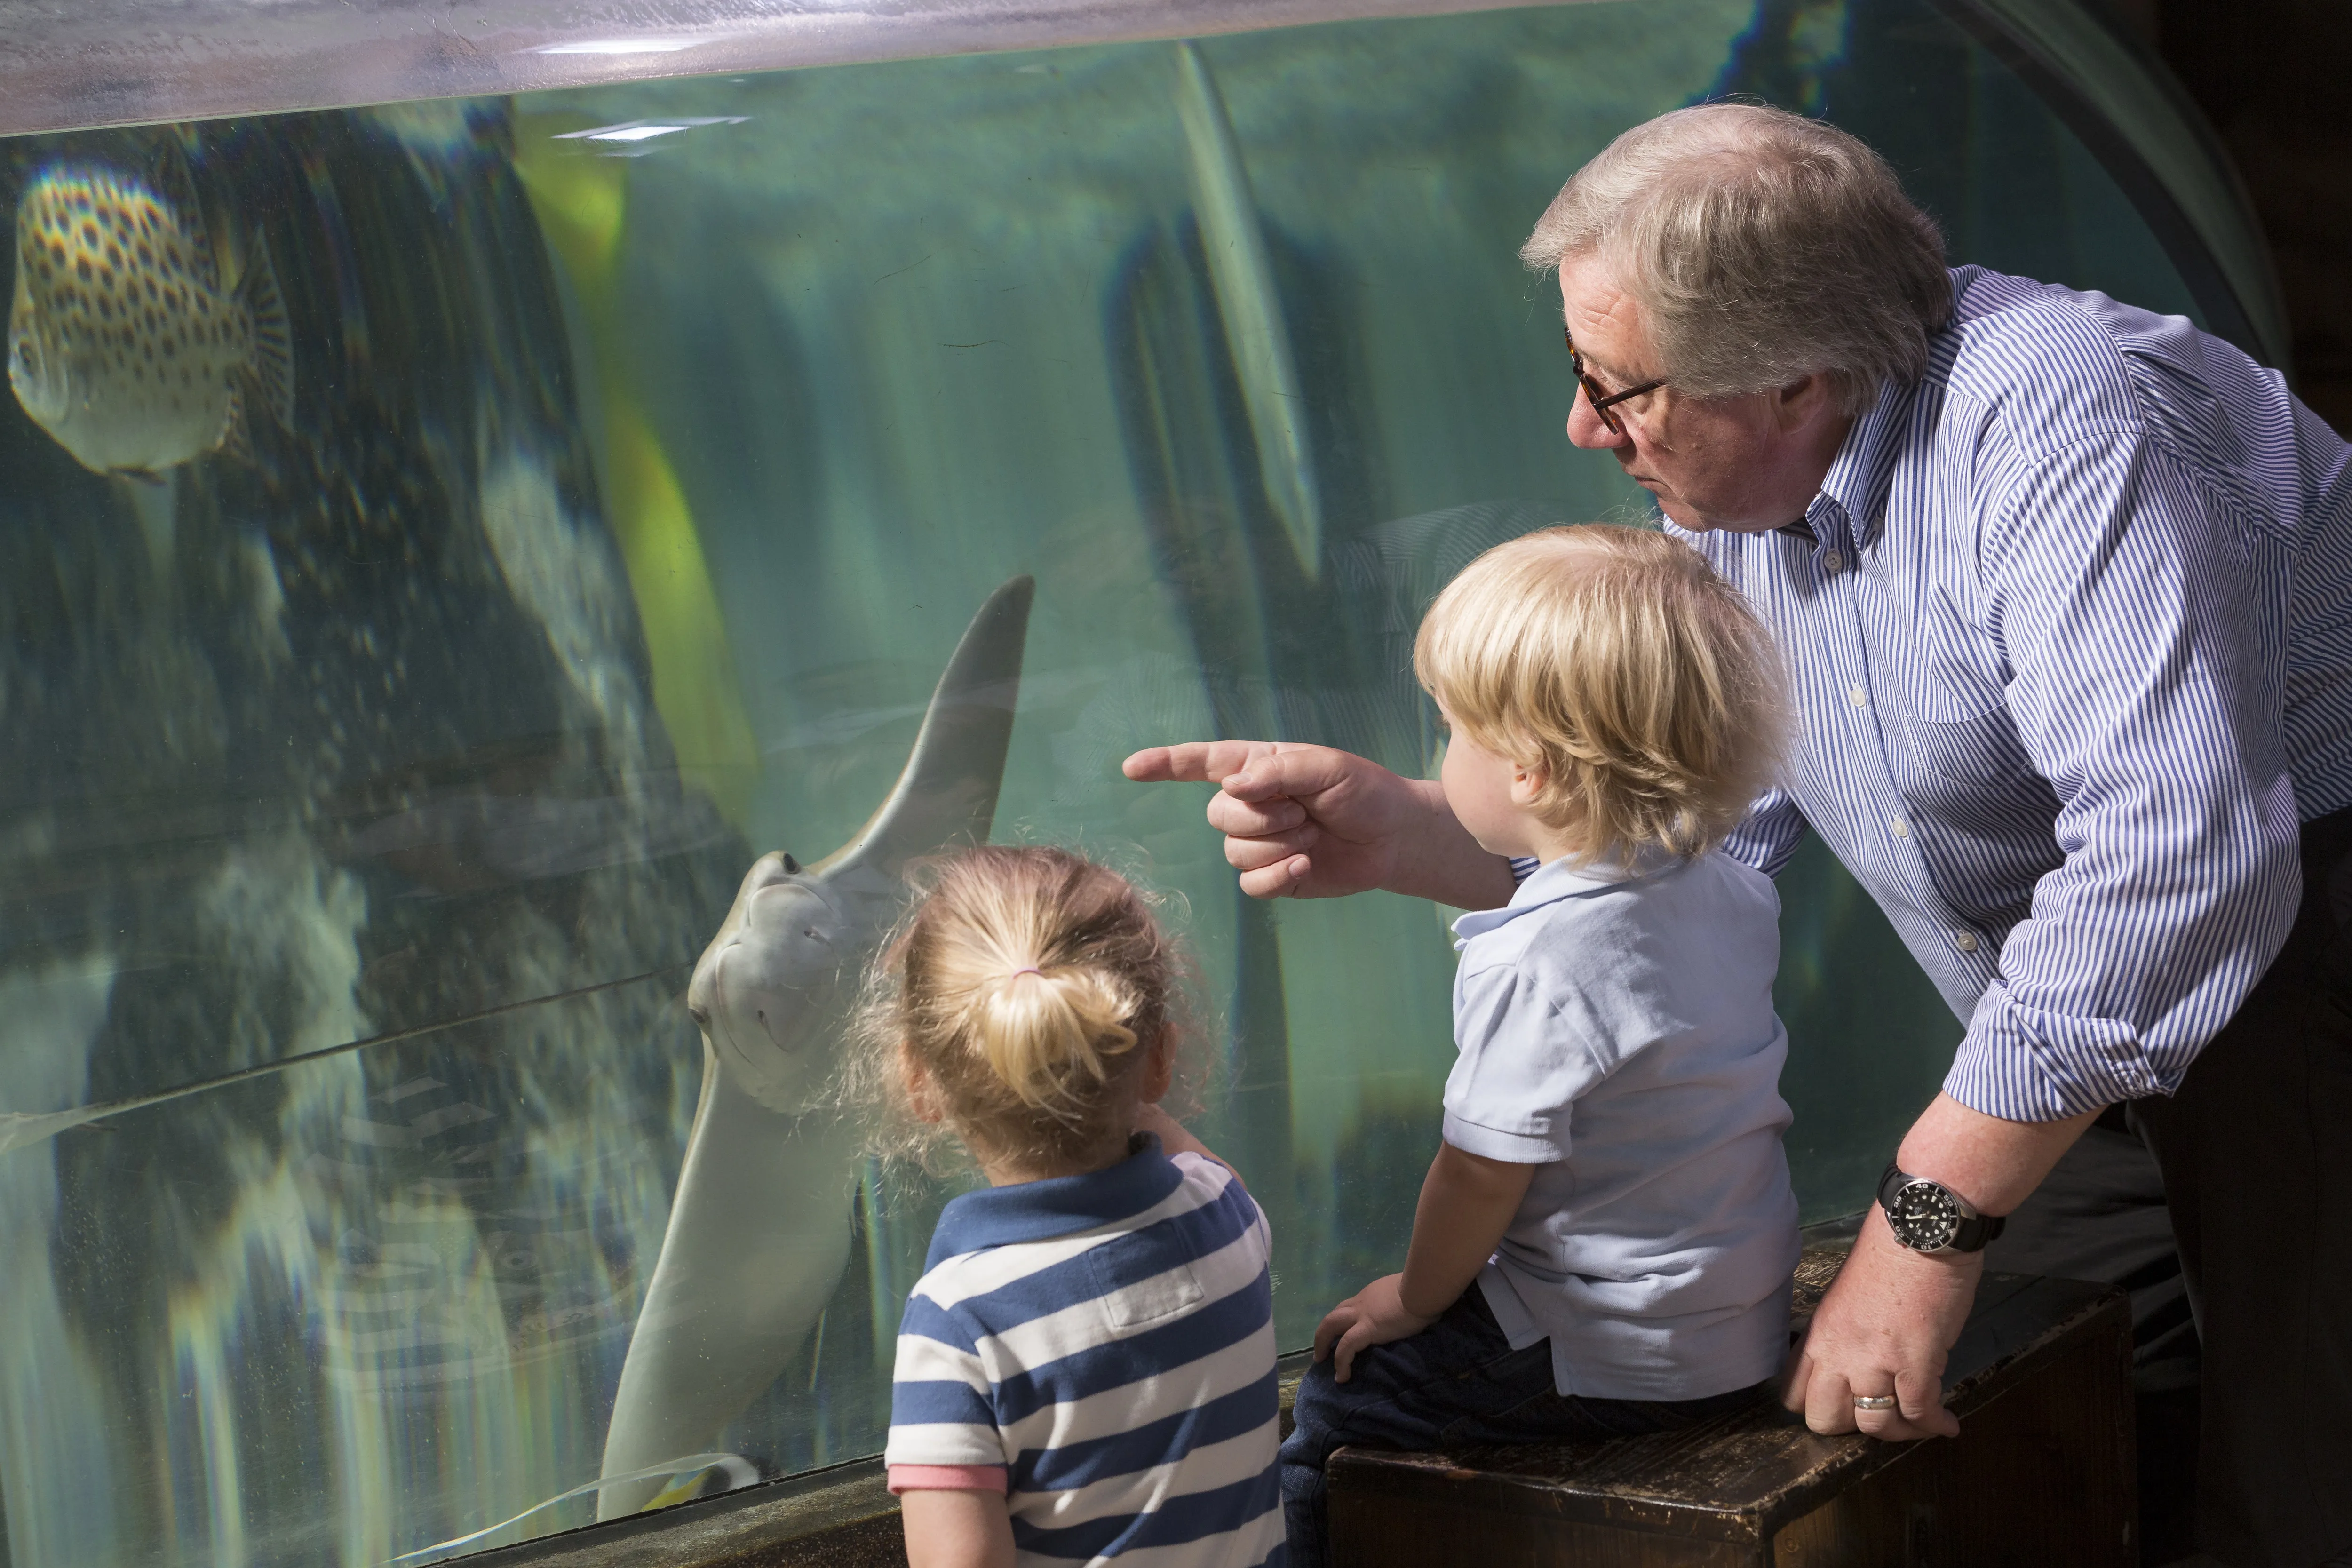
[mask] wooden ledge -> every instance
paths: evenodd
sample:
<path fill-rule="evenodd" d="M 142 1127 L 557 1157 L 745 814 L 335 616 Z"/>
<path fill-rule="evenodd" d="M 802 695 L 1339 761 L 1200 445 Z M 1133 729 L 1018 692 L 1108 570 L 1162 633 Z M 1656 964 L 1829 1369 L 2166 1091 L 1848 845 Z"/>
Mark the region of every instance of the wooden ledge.
<path fill-rule="evenodd" d="M 480 1568 L 907 1568 L 898 1504 L 888 1492 L 881 1459 L 875 1457 L 452 1561 Z"/>
<path fill-rule="evenodd" d="M 1769 1400 L 1683 1431 L 1611 1442 L 1465 1447 L 1429 1454 L 1342 1448 L 1330 1460 L 1334 1559 L 1343 1564 L 1623 1563 L 1791 1564 L 1898 1563 L 2126 1564 L 2136 1561 L 2128 1310 L 2125 1296 L 2105 1286 L 2019 1276 L 1987 1276 L 1948 1368 L 1948 1401 L 1965 1424 L 1959 1440 L 1907 1444 L 1815 1436 Z M 1807 1317 L 1842 1258 L 1810 1250 L 1800 1276 L 1800 1310 Z"/>

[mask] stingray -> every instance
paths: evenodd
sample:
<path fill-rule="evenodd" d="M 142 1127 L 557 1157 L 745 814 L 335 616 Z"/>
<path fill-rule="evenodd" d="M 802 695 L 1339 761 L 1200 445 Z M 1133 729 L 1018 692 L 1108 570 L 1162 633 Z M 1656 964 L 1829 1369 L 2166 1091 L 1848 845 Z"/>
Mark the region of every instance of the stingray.
<path fill-rule="evenodd" d="M 701 1092 L 662 1248 L 625 1361 L 603 1458 L 599 1518 L 628 1514 L 664 1494 L 659 1467 L 704 1448 L 772 1382 L 816 1321 L 845 1268 L 851 1240 L 851 1192 L 860 1131 L 821 1102 L 865 962 L 903 906 L 908 862 L 989 837 L 1008 747 L 1034 584 L 1025 575 L 1001 585 L 981 607 L 945 668 L 896 788 L 847 845 L 811 867 L 779 850 L 757 860 L 695 971 L 687 999 L 704 1037 Z"/>

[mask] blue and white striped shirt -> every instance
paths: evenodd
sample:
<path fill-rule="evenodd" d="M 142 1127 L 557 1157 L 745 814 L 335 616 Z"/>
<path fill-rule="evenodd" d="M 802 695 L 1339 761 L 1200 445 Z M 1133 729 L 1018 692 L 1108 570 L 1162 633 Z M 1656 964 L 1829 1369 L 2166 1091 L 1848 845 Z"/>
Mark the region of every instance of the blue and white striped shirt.
<path fill-rule="evenodd" d="M 1968 1028 L 1945 1089 L 1975 1110 L 2014 1120 L 2051 1121 L 2128 1098 L 2170 1092 L 2280 949 L 2300 900 L 2297 825 L 2352 804 L 2352 492 L 2346 444 L 2267 370 L 2185 321 L 1969 267 L 1954 272 L 1958 310 L 1919 385 L 1888 388 L 1852 430 L 1799 531 L 1684 534 L 1759 608 L 1778 634 L 1791 670 L 1801 735 L 1786 787 L 1768 795 L 1726 848 L 1766 871 L 1779 870 L 1810 826 L 1873 895 Z"/>
<path fill-rule="evenodd" d="M 1286 1560 L 1276 1457 L 1278 1429 L 1267 1225 L 1255 1203 L 1225 1167 L 1188 1152 L 1169 1158 L 1148 1134 L 1137 1153 L 1103 1172 L 969 1192 L 947 1205 L 899 1330 L 887 1460 L 895 1491 L 929 1486 L 972 1488 L 981 1470 L 1005 1486 L 1018 1561 L 1024 1565 L 1099 1563 L 1252 1568 Z"/>

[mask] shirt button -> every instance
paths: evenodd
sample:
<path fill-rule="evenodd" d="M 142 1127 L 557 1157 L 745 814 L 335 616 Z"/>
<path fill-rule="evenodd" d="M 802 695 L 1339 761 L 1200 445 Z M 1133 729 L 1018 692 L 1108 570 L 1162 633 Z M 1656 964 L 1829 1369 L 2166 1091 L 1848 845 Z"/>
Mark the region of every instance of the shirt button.
<path fill-rule="evenodd" d="M 1832 549 L 1824 555 L 1822 563 L 1825 573 L 1834 575 L 1841 571 L 1844 563 L 1842 553 Z"/>
<path fill-rule="evenodd" d="M 1868 700 L 1867 692 L 1862 685 L 1858 684 L 1851 687 L 1848 694 L 1851 704 L 1858 709 L 1866 707 Z"/>
<path fill-rule="evenodd" d="M 1891 817 L 1889 821 L 1889 828 L 1894 837 L 1906 839 L 1908 836 L 1907 824 L 1900 817 Z"/>
<path fill-rule="evenodd" d="M 1974 933 L 1967 931 L 1958 931 L 1954 935 L 1954 944 L 1960 952 L 1972 954 L 1979 950 L 1979 940 Z"/>

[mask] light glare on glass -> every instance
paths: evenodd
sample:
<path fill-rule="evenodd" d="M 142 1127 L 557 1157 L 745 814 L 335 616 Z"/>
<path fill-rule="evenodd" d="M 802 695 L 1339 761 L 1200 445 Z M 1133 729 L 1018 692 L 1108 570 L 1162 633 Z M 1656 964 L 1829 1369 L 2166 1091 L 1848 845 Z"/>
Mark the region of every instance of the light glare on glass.
<path fill-rule="evenodd" d="M 646 53 L 667 53 L 686 50 L 714 40 L 710 38 L 637 37 L 569 41 L 537 47 L 526 52 L 547 55 L 618 56 Z"/>

